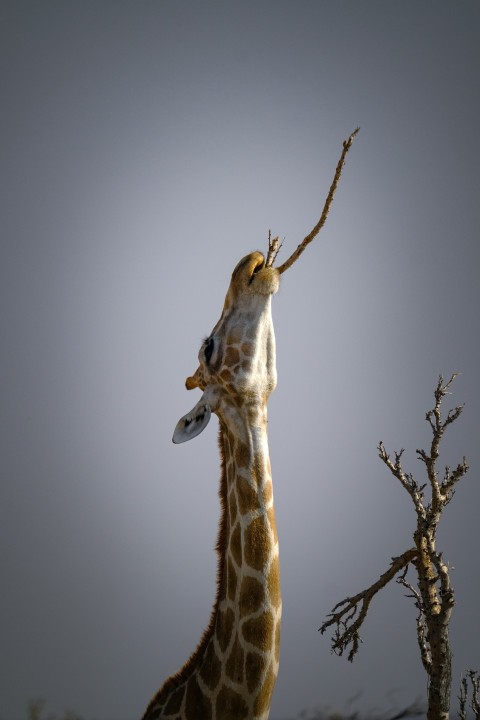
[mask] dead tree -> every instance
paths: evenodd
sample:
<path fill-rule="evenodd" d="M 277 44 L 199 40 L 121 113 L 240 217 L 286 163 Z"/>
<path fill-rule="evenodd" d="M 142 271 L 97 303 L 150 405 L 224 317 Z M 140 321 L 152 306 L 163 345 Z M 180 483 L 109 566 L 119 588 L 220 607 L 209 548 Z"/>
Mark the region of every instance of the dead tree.
<path fill-rule="evenodd" d="M 447 466 L 440 478 L 437 468 L 441 440 L 446 430 L 461 414 L 463 407 L 459 406 L 449 410 L 446 417 L 442 420 L 441 403 L 456 376 L 454 373 L 447 382 L 440 376 L 434 393 L 436 405 L 425 415 L 432 432 L 432 440 L 428 451 L 417 449 L 417 456 L 425 466 L 427 478 L 426 484 L 419 484 L 412 474 L 404 471 L 401 460 L 403 451 L 396 452 L 392 460 L 381 441 L 378 446 L 379 457 L 410 496 L 415 510 L 417 520 L 413 538 L 413 545 L 399 556 L 392 558 L 390 567 L 371 586 L 352 597 L 348 597 L 337 604 L 319 629 L 322 634 L 330 627 L 336 628 L 332 639 L 332 650 L 340 656 L 348 648 L 348 660 L 352 661 L 359 648 L 360 629 L 366 617 L 370 603 L 377 592 L 396 576 L 399 584 L 406 588 L 418 611 L 417 620 L 417 637 L 422 663 L 428 676 L 428 720 L 448 720 L 451 694 L 451 652 L 449 640 L 449 622 L 455 602 L 449 567 L 436 547 L 437 529 L 444 509 L 453 497 L 456 485 L 469 469 L 465 457 L 453 470 Z M 410 564 L 415 568 L 417 579 L 417 585 L 411 583 L 405 578 Z M 478 689 L 475 697 L 478 701 Z"/>

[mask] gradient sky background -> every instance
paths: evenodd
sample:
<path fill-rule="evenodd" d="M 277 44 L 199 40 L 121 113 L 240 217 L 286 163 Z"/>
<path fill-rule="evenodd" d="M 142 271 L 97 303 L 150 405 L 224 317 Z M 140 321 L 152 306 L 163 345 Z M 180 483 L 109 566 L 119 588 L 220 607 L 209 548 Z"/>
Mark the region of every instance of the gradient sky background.
<path fill-rule="evenodd" d="M 451 402 L 467 407 L 445 440 L 442 463 L 456 464 L 465 454 L 472 467 L 444 516 L 438 544 L 451 564 L 458 603 L 451 623 L 455 696 L 461 670 L 480 667 L 478 610 L 480 341 L 479 224 L 480 3 L 408 0 L 393 2 L 13 2 L 0 4 L 1 114 L 1 304 L 0 719 L 21 719 L 28 698 L 44 696 L 55 713 L 69 706 L 89 719 L 130 720 L 139 717 L 156 688 L 189 657 L 207 623 L 214 594 L 218 467 L 215 421 L 200 438 L 179 447 L 170 443 L 174 425 L 198 398 L 184 389 L 184 378 L 195 369 L 199 343 L 217 321 L 233 266 L 252 249 L 266 250 L 268 230 L 285 238 L 283 260 L 318 220 L 345 137 L 360 124 L 326 228 L 284 279 L 274 303 L 279 385 L 269 404 L 269 432 L 281 553 L 284 612 L 281 662 L 271 715 L 278 719 L 315 705 L 340 707 L 360 690 L 359 708 L 384 707 L 426 696 L 426 678 L 417 653 L 414 606 L 396 584 L 382 592 L 371 608 L 360 653 L 353 665 L 330 654 L 329 639 L 316 631 L 335 602 L 370 585 L 410 543 L 415 518 L 409 497 L 376 457 L 380 438 L 390 451 L 406 447 L 405 467 L 423 476 L 414 451 L 431 440 L 424 413 L 431 407 L 438 373 L 460 372 Z"/>

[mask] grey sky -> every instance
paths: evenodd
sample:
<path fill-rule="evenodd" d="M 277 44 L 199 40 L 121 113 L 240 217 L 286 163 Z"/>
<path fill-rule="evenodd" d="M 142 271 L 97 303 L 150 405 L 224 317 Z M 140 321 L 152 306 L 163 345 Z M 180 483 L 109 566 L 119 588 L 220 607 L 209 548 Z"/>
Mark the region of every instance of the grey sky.
<path fill-rule="evenodd" d="M 477 411 L 480 406 L 478 133 L 480 100 L 480 5 L 476 2 L 165 2 L 13 2 L 0 5 L 1 135 L 1 494 L 0 507 L 1 579 L 0 719 L 18 720 L 29 697 L 45 696 L 54 712 L 70 706 L 90 719 L 129 720 L 138 717 L 163 679 L 186 660 L 207 623 L 214 592 L 218 465 L 215 425 L 193 442 L 174 447 L 170 440 L 175 423 L 194 403 L 183 382 L 195 368 L 199 342 L 217 321 L 233 266 L 249 250 L 266 249 L 268 229 L 284 238 L 284 259 L 317 221 L 344 140 L 358 124 L 362 129 L 351 151 L 325 231 L 285 277 L 274 303 L 279 385 L 269 404 L 269 432 L 281 557 L 284 609 L 281 663 L 271 716 L 279 719 L 317 705 L 340 705 L 361 689 L 363 707 L 385 706 L 391 689 L 398 704 L 425 695 L 426 680 L 416 648 L 413 605 L 395 585 L 373 604 L 358 658 L 353 665 L 330 655 L 329 642 L 316 631 L 335 602 L 372 582 L 409 543 L 414 520 L 408 497 L 375 457 L 380 438 L 390 450 L 405 447 L 409 469 L 421 473 L 414 450 L 430 441 L 425 416 L 439 372 L 460 371 L 451 402 L 466 403 L 466 411 L 446 439 L 443 462 L 457 463 L 465 454 L 472 467 L 445 516 L 439 544 L 453 566 L 458 603 L 453 619 L 454 685 L 462 669 L 479 666 L 478 575 L 479 448 Z"/>

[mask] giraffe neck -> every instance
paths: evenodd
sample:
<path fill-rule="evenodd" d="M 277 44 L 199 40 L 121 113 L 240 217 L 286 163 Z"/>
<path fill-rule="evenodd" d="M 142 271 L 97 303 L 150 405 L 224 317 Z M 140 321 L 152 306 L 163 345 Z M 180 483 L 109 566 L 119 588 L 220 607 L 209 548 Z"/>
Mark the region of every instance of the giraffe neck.
<path fill-rule="evenodd" d="M 265 411 L 256 420 L 228 426 L 220 420 L 219 444 L 222 461 L 220 495 L 222 508 L 217 546 L 218 560 L 217 595 L 209 625 L 197 649 L 179 672 L 167 680 L 148 707 L 143 720 L 177 719 L 186 720 L 266 720 L 278 670 L 281 608 L 278 547 L 274 511 Z"/>

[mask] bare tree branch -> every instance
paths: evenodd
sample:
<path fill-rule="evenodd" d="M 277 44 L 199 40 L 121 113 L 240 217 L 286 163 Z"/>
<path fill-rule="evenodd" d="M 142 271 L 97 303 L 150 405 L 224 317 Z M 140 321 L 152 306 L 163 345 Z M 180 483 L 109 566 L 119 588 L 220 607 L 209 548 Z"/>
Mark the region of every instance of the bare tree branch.
<path fill-rule="evenodd" d="M 319 221 L 311 231 L 297 247 L 290 257 L 281 265 L 277 268 L 280 274 L 286 271 L 298 258 L 303 252 L 307 246 L 316 236 L 325 224 L 342 172 L 346 157 L 355 137 L 361 128 L 356 128 L 351 134 L 347 140 L 343 142 L 343 148 L 341 156 L 338 162 L 333 180 Z M 267 255 L 266 267 L 268 267 L 272 265 L 278 251 L 271 251 L 270 240 L 270 233 L 269 235 L 269 249 Z M 278 238 L 273 239 L 278 241 Z"/>
<path fill-rule="evenodd" d="M 395 452 L 395 462 L 392 462 L 389 455 L 386 451 L 382 441 L 380 441 L 378 448 L 379 456 L 392 473 L 400 482 L 407 491 L 411 497 L 415 507 L 418 516 L 425 519 L 425 509 L 423 503 L 423 490 L 425 485 L 421 486 L 415 481 L 412 474 L 406 474 L 403 469 L 401 463 L 401 457 L 404 451 L 403 449 L 399 452 Z"/>
<path fill-rule="evenodd" d="M 414 603 L 418 610 L 418 614 L 416 619 L 417 631 L 417 640 L 419 647 L 422 663 L 427 673 L 431 672 L 431 654 L 428 643 L 426 639 L 427 635 L 427 630 L 425 620 L 425 613 L 421 596 L 418 590 L 411 583 L 406 580 L 406 573 L 408 569 L 408 564 L 404 572 L 397 578 L 396 582 L 404 586 L 410 593 L 406 596 L 414 599 Z"/>
<path fill-rule="evenodd" d="M 347 659 L 351 662 L 358 650 L 360 639 L 359 631 L 366 617 L 369 606 L 373 598 L 393 577 L 410 563 L 417 555 L 416 547 L 404 552 L 401 556 L 392 558 L 391 566 L 376 582 L 366 589 L 352 597 L 348 597 L 335 605 L 328 617 L 319 629 L 322 635 L 332 625 L 336 626 L 335 634 L 332 638 L 332 651 L 339 655 L 343 654 L 347 647 L 352 646 Z"/>
<path fill-rule="evenodd" d="M 467 720 L 467 710 L 468 688 L 467 678 L 463 676 L 460 683 L 460 689 L 458 697 L 459 705 L 459 720 Z"/>
<path fill-rule="evenodd" d="M 480 676 L 478 672 L 471 670 L 467 672 L 472 685 L 472 695 L 471 706 L 475 716 L 475 720 L 480 720 Z"/>

